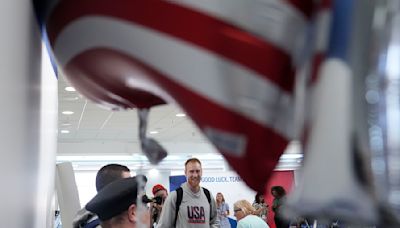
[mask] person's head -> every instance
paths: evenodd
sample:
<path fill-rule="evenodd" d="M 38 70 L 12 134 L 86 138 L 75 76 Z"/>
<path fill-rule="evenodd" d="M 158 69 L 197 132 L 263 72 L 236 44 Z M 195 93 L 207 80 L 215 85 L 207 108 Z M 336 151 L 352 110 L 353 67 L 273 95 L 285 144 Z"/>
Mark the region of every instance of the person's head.
<path fill-rule="evenodd" d="M 245 217 L 254 213 L 255 211 L 254 207 L 246 200 L 240 200 L 234 203 L 234 215 L 237 219 L 237 221 L 238 221 Z"/>
<path fill-rule="evenodd" d="M 261 193 L 257 193 L 255 196 L 255 202 L 258 203 L 264 203 L 264 195 Z"/>
<path fill-rule="evenodd" d="M 225 202 L 225 200 L 223 194 L 219 192 L 218 194 L 217 192 L 216 198 L 216 202 L 219 203 Z"/>
<path fill-rule="evenodd" d="M 164 201 L 168 195 L 167 189 L 162 185 L 160 184 L 158 184 L 154 186 L 153 185 L 152 192 L 155 198 L 156 197 L 161 197 Z"/>
<path fill-rule="evenodd" d="M 202 168 L 200 160 L 196 158 L 189 158 L 185 163 L 185 174 L 188 183 L 191 188 L 197 188 L 199 187 L 202 175 Z"/>
<path fill-rule="evenodd" d="M 107 185 L 114 181 L 124 178 L 131 177 L 129 168 L 123 165 L 117 164 L 109 164 L 104 166 L 97 172 L 96 179 L 96 188 L 97 192 L 98 192 Z"/>
<path fill-rule="evenodd" d="M 143 217 L 139 218 L 136 205 L 137 201 L 139 184 L 137 179 L 134 177 L 132 178 L 125 178 L 117 180 L 109 184 L 99 191 L 98 194 L 84 207 L 89 211 L 97 214 L 101 222 L 102 228 L 134 228 L 139 221 L 142 223 L 149 224 L 149 214 L 145 212 Z"/>
<path fill-rule="evenodd" d="M 271 193 L 274 197 L 275 198 L 280 198 L 286 195 L 286 193 L 285 189 L 281 186 L 273 186 L 271 189 Z"/>

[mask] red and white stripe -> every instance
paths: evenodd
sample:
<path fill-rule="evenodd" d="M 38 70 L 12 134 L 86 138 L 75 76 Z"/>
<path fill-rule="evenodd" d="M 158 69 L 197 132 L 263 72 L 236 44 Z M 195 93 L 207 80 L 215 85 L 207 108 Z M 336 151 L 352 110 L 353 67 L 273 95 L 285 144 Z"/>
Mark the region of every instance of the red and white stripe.
<path fill-rule="evenodd" d="M 224 155 L 232 166 L 253 189 L 261 191 L 287 143 L 292 138 L 293 92 L 294 73 L 291 60 L 296 44 L 292 37 L 300 36 L 304 29 L 308 15 L 306 10 L 302 11 L 298 1 L 262 1 L 235 3 L 225 0 L 203 5 L 196 1 L 170 1 L 150 0 L 142 1 L 122 0 L 111 3 L 105 0 L 82 0 L 78 4 L 63 0 L 54 10 L 49 20 L 47 27 L 55 55 L 66 73 L 78 81 L 89 74 L 107 80 L 114 75 L 124 75 L 123 80 L 134 85 L 133 79 L 151 84 L 153 94 L 161 95 L 164 90 L 182 106 Z M 274 22 L 264 14 L 249 14 L 253 9 L 260 13 L 263 7 L 276 14 Z M 248 14 L 240 15 L 242 6 L 247 6 Z M 108 62 L 112 63 L 109 69 L 103 66 Z M 128 66 L 133 66 L 141 70 L 136 71 Z M 287 25 L 284 30 L 280 29 L 282 25 Z"/>

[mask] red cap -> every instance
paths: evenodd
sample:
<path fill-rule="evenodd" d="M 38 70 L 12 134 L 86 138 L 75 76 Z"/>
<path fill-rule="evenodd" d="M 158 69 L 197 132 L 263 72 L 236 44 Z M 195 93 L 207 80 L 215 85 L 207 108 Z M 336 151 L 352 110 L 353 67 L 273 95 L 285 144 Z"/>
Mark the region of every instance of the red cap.
<path fill-rule="evenodd" d="M 154 196 L 158 191 L 163 190 L 167 191 L 164 186 L 163 186 L 159 184 L 155 185 L 152 189 L 152 192 Z"/>

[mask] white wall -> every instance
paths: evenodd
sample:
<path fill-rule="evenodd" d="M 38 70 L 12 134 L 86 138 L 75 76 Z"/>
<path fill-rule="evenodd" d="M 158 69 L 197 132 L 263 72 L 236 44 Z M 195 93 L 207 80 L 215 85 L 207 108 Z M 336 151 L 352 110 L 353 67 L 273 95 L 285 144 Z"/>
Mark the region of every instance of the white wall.
<path fill-rule="evenodd" d="M 248 188 L 235 172 L 231 171 L 218 172 L 205 170 L 203 174 L 203 181 L 201 185 L 209 189 L 215 199 L 216 192 L 221 192 L 224 194 L 226 202 L 229 203 L 232 210 L 233 203 L 237 200 L 246 199 L 252 202 L 255 194 L 255 192 Z M 75 177 L 78 189 L 80 202 L 82 207 L 93 197 L 96 195 L 95 183 L 95 179 L 97 171 L 75 171 Z M 132 172 L 132 176 L 138 173 L 144 173 L 148 178 L 148 182 L 146 186 L 146 192 L 149 197 L 153 197 L 152 188 L 155 184 L 161 184 L 169 190 L 169 177 L 172 173 L 169 171 L 158 171 L 158 172 L 150 170 L 145 172 Z M 180 172 L 173 172 L 173 175 L 178 175 L 183 174 L 183 170 Z"/>
<path fill-rule="evenodd" d="M 251 190 L 241 179 L 237 173 L 233 171 L 217 172 L 207 172 L 207 171 L 203 173 L 202 181 L 201 185 L 206 188 L 210 190 L 214 198 L 219 191 L 224 195 L 225 202 L 229 204 L 230 210 L 230 217 L 234 218 L 233 217 L 233 205 L 236 201 L 244 199 L 248 200 L 251 204 L 254 201 L 255 191 Z"/>
<path fill-rule="evenodd" d="M 96 173 L 98 172 L 93 170 L 94 171 L 75 171 L 75 178 L 77 185 L 81 207 L 84 207 L 88 201 L 94 197 L 97 193 L 95 185 Z M 160 184 L 164 185 L 169 190 L 169 178 L 170 172 L 163 171 L 159 172 L 150 171 L 142 172 L 138 172 L 134 172 L 130 173 L 134 176 L 138 173 L 142 173 L 147 176 L 148 180 L 146 187 L 146 193 L 149 197 L 153 197 L 152 191 L 152 187 L 156 184 Z"/>

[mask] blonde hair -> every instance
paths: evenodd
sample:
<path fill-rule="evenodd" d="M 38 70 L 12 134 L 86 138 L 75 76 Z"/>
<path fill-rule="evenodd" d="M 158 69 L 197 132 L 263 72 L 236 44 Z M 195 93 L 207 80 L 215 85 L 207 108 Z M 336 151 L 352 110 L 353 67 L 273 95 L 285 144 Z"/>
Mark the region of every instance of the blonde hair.
<path fill-rule="evenodd" d="M 240 200 L 234 203 L 234 209 L 237 208 L 237 209 L 241 209 L 247 217 L 248 214 L 249 215 L 253 214 L 255 212 L 255 208 L 251 205 L 251 203 L 246 200 Z"/>
<path fill-rule="evenodd" d="M 216 196 L 217 197 L 219 195 L 221 195 L 222 199 L 222 202 L 225 203 L 224 195 L 220 192 L 218 192 Z"/>

